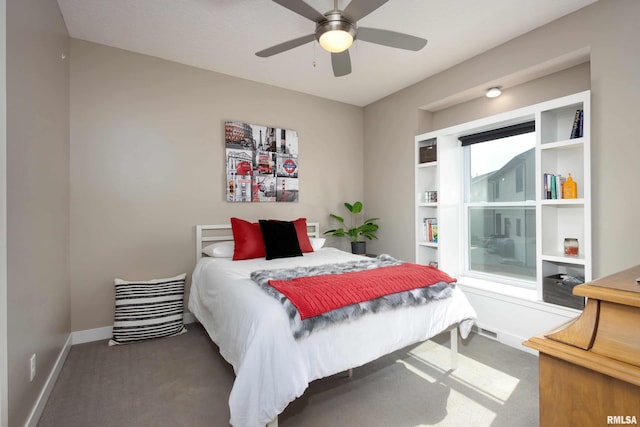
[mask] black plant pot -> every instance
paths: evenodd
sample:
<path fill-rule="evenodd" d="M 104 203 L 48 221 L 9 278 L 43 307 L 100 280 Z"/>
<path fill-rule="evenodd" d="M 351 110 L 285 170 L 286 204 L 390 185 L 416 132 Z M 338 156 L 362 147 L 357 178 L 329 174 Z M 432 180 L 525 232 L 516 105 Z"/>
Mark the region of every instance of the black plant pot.
<path fill-rule="evenodd" d="M 351 242 L 351 249 L 353 254 L 363 255 L 366 254 L 366 242 L 364 241 L 359 241 L 355 242 Z"/>

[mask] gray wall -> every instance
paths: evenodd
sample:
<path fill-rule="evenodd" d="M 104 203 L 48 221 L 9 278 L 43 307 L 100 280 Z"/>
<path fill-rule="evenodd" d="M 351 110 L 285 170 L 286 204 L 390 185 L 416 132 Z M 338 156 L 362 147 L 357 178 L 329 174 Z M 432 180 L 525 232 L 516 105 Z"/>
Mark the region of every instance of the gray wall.
<path fill-rule="evenodd" d="M 532 104 L 589 88 L 584 86 L 585 68 L 577 67 L 554 76 L 543 77 L 545 70 L 556 71 L 561 63 L 575 64 L 577 59 L 587 55 L 590 62 L 589 86 L 592 91 L 592 214 L 594 278 L 637 264 L 640 259 L 640 228 L 635 225 L 640 199 L 629 185 L 640 181 L 640 169 L 633 164 L 640 154 L 634 131 L 638 100 L 640 96 L 640 57 L 638 53 L 640 3 L 635 0 L 601 0 L 594 4 L 506 43 L 366 107 L 365 112 L 365 200 L 371 212 L 387 220 L 380 234 L 381 240 L 372 244 L 374 252 L 387 252 L 408 260 L 414 258 L 413 215 L 413 137 L 417 134 Z M 493 100 L 479 99 L 486 88 L 504 82 L 517 82 L 513 91 L 507 86 L 502 97 Z M 441 112 L 438 107 L 451 99 L 466 103 Z M 566 78 L 572 73 L 576 80 Z"/>
<path fill-rule="evenodd" d="M 62 53 L 68 56 L 68 35 L 56 2 L 33 0 L 8 0 L 6 12 L 7 144 L 7 300 L 8 343 L 7 348 L 8 374 L 8 426 L 18 426 L 24 424 L 70 332 L 69 253 L 69 60 L 60 58 Z M 29 358 L 34 352 L 37 356 L 37 373 L 33 382 L 29 382 Z"/>
<path fill-rule="evenodd" d="M 79 40 L 71 40 L 71 290 L 72 330 L 77 331 L 112 325 L 113 318 L 114 277 L 137 280 L 192 272 L 195 262 L 195 224 L 228 223 L 231 215 L 255 221 L 260 218 L 294 219 L 301 216 L 321 223 L 322 230 L 329 229 L 329 212 L 339 212 L 343 201 L 363 197 L 363 108 L 352 106 Z M 299 137 L 299 203 L 229 203 L 225 201 L 224 146 L 223 122 L 230 119 L 297 130 Z"/>

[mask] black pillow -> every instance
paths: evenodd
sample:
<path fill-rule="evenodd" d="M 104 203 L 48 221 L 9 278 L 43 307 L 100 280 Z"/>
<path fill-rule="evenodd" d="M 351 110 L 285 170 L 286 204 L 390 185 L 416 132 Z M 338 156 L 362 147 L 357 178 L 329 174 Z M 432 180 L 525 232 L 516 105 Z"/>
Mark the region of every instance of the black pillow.
<path fill-rule="evenodd" d="M 284 258 L 289 257 L 302 256 L 302 252 L 299 243 L 297 234 L 294 223 L 287 221 L 265 220 L 259 220 L 261 230 L 266 254 L 266 259 L 269 260 L 277 258 Z"/>

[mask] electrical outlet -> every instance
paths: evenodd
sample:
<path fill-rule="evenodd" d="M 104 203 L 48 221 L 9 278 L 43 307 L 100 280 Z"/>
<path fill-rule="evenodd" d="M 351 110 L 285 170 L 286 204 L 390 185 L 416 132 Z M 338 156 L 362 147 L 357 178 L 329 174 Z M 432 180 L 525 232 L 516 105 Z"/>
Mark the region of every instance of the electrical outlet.
<path fill-rule="evenodd" d="M 36 374 L 36 355 L 35 353 L 31 355 L 30 362 L 30 381 L 34 381 L 33 380 Z"/>

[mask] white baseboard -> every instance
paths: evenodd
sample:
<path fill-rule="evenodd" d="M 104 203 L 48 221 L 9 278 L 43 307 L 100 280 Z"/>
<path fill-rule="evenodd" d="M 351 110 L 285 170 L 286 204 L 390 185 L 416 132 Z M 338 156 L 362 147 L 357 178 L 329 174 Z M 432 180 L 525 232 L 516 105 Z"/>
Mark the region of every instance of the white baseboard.
<path fill-rule="evenodd" d="M 85 330 L 72 332 L 72 343 L 73 345 L 103 340 L 111 339 L 113 335 L 113 326 L 108 326 L 104 327 Z M 195 316 L 189 312 L 185 312 L 183 316 L 184 324 L 188 324 L 196 322 Z"/>
<path fill-rule="evenodd" d="M 506 345 L 514 348 L 538 356 L 538 351 L 532 349 L 525 346 L 521 344 L 529 338 L 520 336 L 519 336 L 505 332 L 498 332 L 498 341 Z"/>
<path fill-rule="evenodd" d="M 72 343 L 72 335 L 70 334 L 67 339 L 44 385 L 29 416 L 25 425 L 27 427 L 36 427 L 59 375 L 70 350 Z"/>
<path fill-rule="evenodd" d="M 506 331 L 489 327 L 479 324 L 477 321 L 472 330 L 472 332 L 490 339 L 495 340 L 500 343 L 514 348 L 537 356 L 538 352 L 530 348 L 526 347 L 522 344 L 527 338 L 510 333 Z"/>
<path fill-rule="evenodd" d="M 112 338 L 112 334 L 113 326 L 109 326 L 105 327 L 97 328 L 86 330 L 72 332 L 72 341 L 73 345 L 103 340 Z"/>

